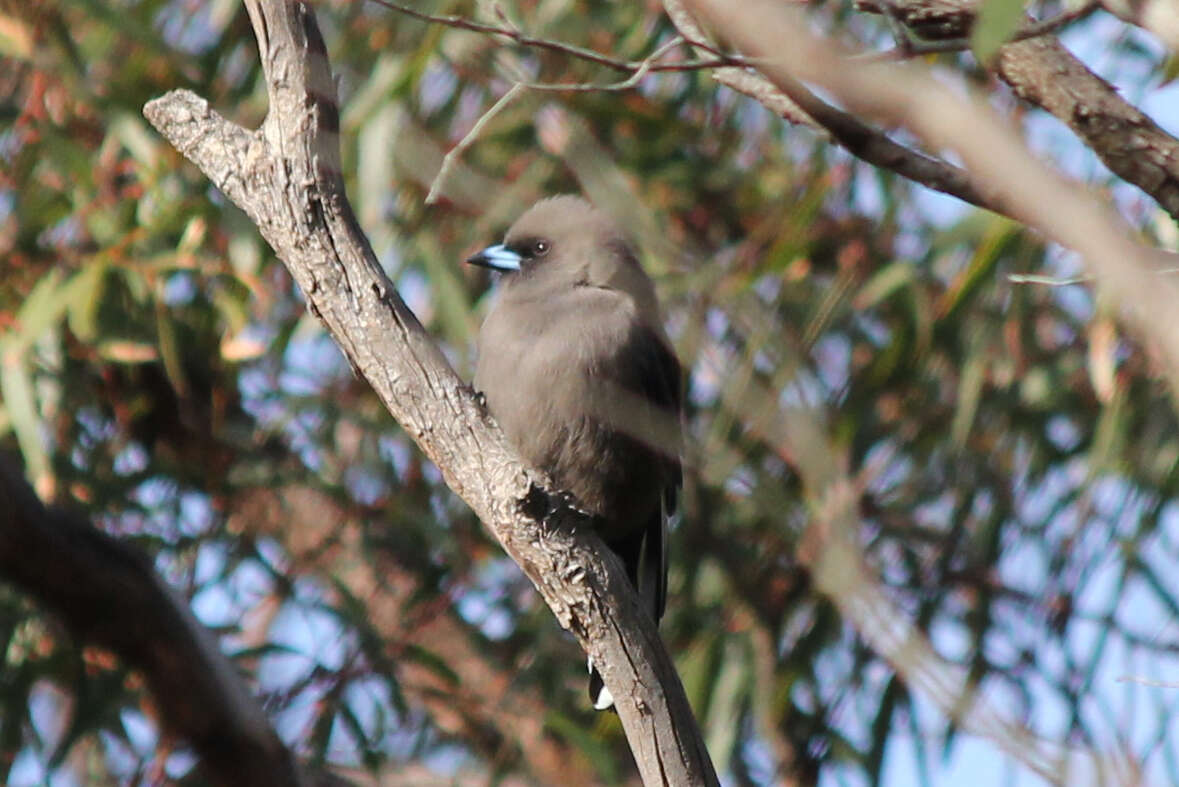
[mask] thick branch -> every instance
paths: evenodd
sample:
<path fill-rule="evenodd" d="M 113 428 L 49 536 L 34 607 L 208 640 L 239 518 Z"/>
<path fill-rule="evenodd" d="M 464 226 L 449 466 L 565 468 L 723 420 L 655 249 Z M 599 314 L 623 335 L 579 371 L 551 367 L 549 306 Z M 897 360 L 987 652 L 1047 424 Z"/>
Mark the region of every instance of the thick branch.
<path fill-rule="evenodd" d="M 821 86 L 852 111 L 883 124 L 910 128 L 929 148 L 956 150 L 980 190 L 1002 195 L 1002 203 L 1020 220 L 1064 246 L 1075 249 L 1121 305 L 1135 330 L 1160 348 L 1173 394 L 1179 397 L 1179 317 L 1173 306 L 1179 297 L 1175 285 L 1156 275 L 1162 255 L 1129 240 L 1127 229 L 1108 208 L 1074 183 L 1066 182 L 1040 162 L 982 100 L 962 97 L 944 86 L 919 63 L 851 65 L 839 45 L 813 36 L 789 9 L 778 8 L 768 0 L 750 0 L 741 15 L 725 14 L 718 0 L 690 0 L 684 3 L 750 57 L 764 58 L 759 70 L 776 84 L 798 79 Z"/>
<path fill-rule="evenodd" d="M 776 85 L 799 79 L 818 85 L 850 110 L 882 124 L 908 128 L 930 148 L 955 150 L 976 183 L 1001 193 L 1014 215 L 1057 241 L 1078 250 L 1134 320 L 1136 330 L 1162 347 L 1174 391 L 1179 389 L 1179 321 L 1174 316 L 1175 289 L 1153 273 L 1162 255 L 1132 243 L 1112 213 L 1082 189 L 1061 179 L 1039 162 L 981 99 L 966 99 L 943 86 L 921 64 L 852 66 L 837 44 L 811 35 L 803 15 L 775 0 L 746 0 L 739 15 L 723 0 L 685 0 L 684 4 L 731 45 L 760 63 L 759 70 Z M 797 555 L 809 568 L 817 587 L 832 599 L 865 640 L 910 682 L 972 732 L 987 736 L 1049 780 L 1062 773 L 1053 753 L 986 702 L 970 696 L 967 676 L 943 662 L 878 589 L 855 544 L 857 489 L 844 472 L 845 459 L 827 448 L 811 412 L 783 412 L 772 427 L 750 429 L 796 462 L 813 513 Z M 737 413 L 777 410 L 778 391 L 766 390 L 730 406 Z M 947 704 L 944 699 L 962 697 L 963 702 Z"/>
<path fill-rule="evenodd" d="M 677 674 L 650 618 L 645 614 L 618 561 L 573 512 L 542 491 L 546 481 L 520 463 L 469 388 L 457 376 L 381 270 L 345 196 L 339 162 L 335 97 L 326 52 L 308 4 L 247 0 L 269 88 L 270 112 L 260 131 L 251 133 L 226 121 L 194 94 L 180 90 L 149 103 L 144 111 L 148 119 L 250 216 L 302 289 L 311 310 L 319 316 L 360 375 L 369 382 L 391 412 L 534 583 L 563 626 L 571 630 L 600 666 L 646 785 L 716 784 L 716 778 Z"/>
<path fill-rule="evenodd" d="M 126 664 L 143 672 L 166 727 L 188 741 L 200 757 L 203 769 L 217 783 L 227 785 L 288 787 L 303 782 L 293 760 L 230 662 L 220 652 L 215 641 L 153 570 L 149 559 L 136 548 L 106 536 L 77 514 L 45 507 L 12 464 L 0 458 L 0 551 L 0 576 L 37 599 L 61 619 L 77 641 L 95 643 L 114 651 Z"/>
<path fill-rule="evenodd" d="M 714 69 L 713 76 L 718 82 L 753 98 L 789 122 L 826 131 L 833 140 L 854 155 L 872 165 L 889 170 L 917 183 L 998 213 L 1006 213 L 996 194 L 980 194 L 964 171 L 950 163 L 904 146 L 854 116 L 823 101 L 798 80 L 782 80 L 775 84 L 749 68 L 730 66 Z M 684 7 L 682 0 L 664 0 L 664 9 L 685 39 L 699 46 L 705 42 L 704 33 Z"/>
<path fill-rule="evenodd" d="M 1117 93 L 1116 89 L 1081 63 L 1052 34 L 1003 44 L 991 66 L 1020 98 L 1035 104 L 1067 124 L 1088 145 L 1111 171 L 1148 194 L 1174 218 L 1179 218 L 1179 142 Z M 975 17 L 976 0 L 858 0 L 857 8 L 880 13 L 885 2 L 898 21 L 930 40 L 968 36 Z"/>

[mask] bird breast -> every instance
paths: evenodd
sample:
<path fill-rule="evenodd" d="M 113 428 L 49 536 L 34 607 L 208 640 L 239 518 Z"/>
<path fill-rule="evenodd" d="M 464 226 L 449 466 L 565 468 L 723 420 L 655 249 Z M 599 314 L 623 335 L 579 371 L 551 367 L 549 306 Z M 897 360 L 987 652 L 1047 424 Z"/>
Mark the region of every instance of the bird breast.
<path fill-rule="evenodd" d="M 578 291 L 525 308 L 506 297 L 489 313 L 481 332 L 475 387 L 484 393 L 490 411 L 524 460 L 549 474 L 557 486 L 573 494 L 581 505 L 600 519 L 604 539 L 627 536 L 660 505 L 658 478 L 664 464 L 653 450 L 620 423 L 642 421 L 649 404 L 630 390 L 626 381 L 639 374 L 627 368 L 631 335 L 640 328 L 633 302 L 624 295 L 600 288 L 582 287 Z"/>

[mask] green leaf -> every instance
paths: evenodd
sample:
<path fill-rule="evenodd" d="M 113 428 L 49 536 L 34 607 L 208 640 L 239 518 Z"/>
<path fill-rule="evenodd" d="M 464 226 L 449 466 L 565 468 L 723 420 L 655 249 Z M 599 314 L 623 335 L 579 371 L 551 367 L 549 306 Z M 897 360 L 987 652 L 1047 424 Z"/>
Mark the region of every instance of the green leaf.
<path fill-rule="evenodd" d="M 22 353 L 39 339 L 41 335 L 60 319 L 66 308 L 67 303 L 58 290 L 63 276 L 59 270 L 54 269 L 40 279 L 29 294 L 17 315 L 18 327 L 15 333 L 15 344 L 12 349 L 16 352 Z"/>
<path fill-rule="evenodd" d="M 1002 45 L 1008 42 L 1026 16 L 1023 0 L 987 0 L 979 7 L 979 12 L 971 32 L 971 48 L 980 63 L 988 64 Z"/>
<path fill-rule="evenodd" d="M 160 145 L 160 141 L 158 136 L 150 132 L 142 117 L 137 113 L 124 112 L 116 115 L 109 127 L 109 133 L 141 164 L 150 168 L 155 162 L 156 152 Z"/>
<path fill-rule="evenodd" d="M 45 486 L 51 479 L 50 465 L 42 435 L 42 423 L 37 407 L 32 381 L 23 351 L 11 341 L 0 344 L 0 396 L 17 439 L 25 463 L 27 476 L 40 494 L 46 491 Z"/>
<path fill-rule="evenodd" d="M 277 642 L 267 642 L 260 645 L 238 649 L 228 653 L 229 658 L 236 662 L 240 662 L 273 655 L 301 655 L 302 651 L 295 647 Z"/>
<path fill-rule="evenodd" d="M 92 261 L 75 274 L 60 290 L 60 296 L 66 310 L 70 330 L 83 342 L 92 342 L 97 336 L 97 316 L 105 285 L 107 266 L 105 262 Z"/>
<path fill-rule="evenodd" d="M 1116 471 L 1126 438 L 1126 421 L 1128 414 L 1125 407 L 1126 396 L 1123 391 L 1117 390 L 1110 401 L 1102 410 L 1096 424 L 1093 440 L 1088 456 L 1088 469 L 1090 478 L 1097 478 L 1102 471 Z"/>
<path fill-rule="evenodd" d="M 357 173 L 357 187 L 355 191 L 356 211 L 360 222 L 372 232 L 387 234 L 390 228 L 384 220 L 385 206 L 389 198 L 389 187 L 394 181 L 394 146 L 389 141 L 397 138 L 399 123 L 399 113 L 391 106 L 383 105 L 362 127 L 357 140 L 359 160 L 363 162 Z M 380 243 L 374 238 L 374 246 L 380 249 Z"/>
<path fill-rule="evenodd" d="M 913 283 L 916 277 L 913 264 L 907 260 L 899 260 L 885 266 L 870 277 L 855 296 L 853 303 L 855 310 L 865 310 L 878 305 L 900 289 Z"/>
<path fill-rule="evenodd" d="M 978 408 L 985 379 L 985 361 L 981 353 L 976 353 L 969 358 L 963 370 L 958 388 L 958 401 L 951 428 L 951 437 L 954 444 L 960 448 L 964 448 Z"/>
<path fill-rule="evenodd" d="M 944 294 L 937 300 L 937 311 L 942 320 L 951 320 L 987 285 L 993 280 L 994 270 L 1020 231 L 1021 226 L 1003 217 L 987 216 L 984 224 L 978 227 L 981 231 L 974 241 L 977 247 L 968 266 L 955 276 Z"/>
<path fill-rule="evenodd" d="M 176 327 L 169 313 L 163 306 L 156 308 L 157 324 L 158 348 L 168 378 L 175 390 L 181 395 L 187 395 L 190 390 L 188 377 L 185 371 L 181 346 Z"/>
<path fill-rule="evenodd" d="M 1165 59 L 1162 69 L 1161 80 L 1155 89 L 1162 88 L 1179 77 L 1179 58 L 1174 55 L 1170 55 Z"/>
<path fill-rule="evenodd" d="M 716 638 L 706 642 L 698 642 L 693 647 L 676 654 L 677 667 L 686 692 L 698 715 L 702 716 L 707 713 L 712 695 L 711 688 L 714 680 L 720 653 L 720 642 Z"/>
<path fill-rule="evenodd" d="M 412 663 L 422 666 L 454 687 L 461 685 L 461 678 L 444 659 L 432 651 L 420 645 L 408 641 L 399 655 L 402 663 Z"/>
<path fill-rule="evenodd" d="M 432 238 L 418 238 L 425 270 L 429 280 L 435 319 L 437 319 L 446 335 L 458 341 L 466 341 L 476 328 L 465 288 L 459 274 L 459 262 L 448 258 Z"/>
<path fill-rule="evenodd" d="M 546 731 L 568 742 L 589 760 L 594 770 L 602 776 L 602 784 L 618 784 L 621 778 L 618 760 L 613 749 L 608 744 L 608 737 L 591 733 L 582 720 L 575 720 L 560 712 L 554 711 L 547 714 L 545 718 L 545 727 Z M 608 714 L 599 714 L 599 724 L 613 721 Z"/>
<path fill-rule="evenodd" d="M 703 721 L 705 738 L 718 772 L 726 772 L 737 745 L 742 709 L 748 699 L 750 667 L 747 648 L 742 643 L 729 639 L 724 646 L 724 652 L 719 664 L 719 672 L 712 684 L 711 698 L 707 717 Z"/>

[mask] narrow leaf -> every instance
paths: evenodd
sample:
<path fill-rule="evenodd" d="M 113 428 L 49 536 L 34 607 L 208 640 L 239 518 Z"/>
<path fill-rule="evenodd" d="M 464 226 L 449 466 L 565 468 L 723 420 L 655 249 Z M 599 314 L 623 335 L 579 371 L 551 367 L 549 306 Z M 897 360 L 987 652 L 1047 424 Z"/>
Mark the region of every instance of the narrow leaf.
<path fill-rule="evenodd" d="M 1002 45 L 1008 42 L 1026 16 L 1022 0 L 987 0 L 980 6 L 978 15 L 971 32 L 971 48 L 980 63 L 988 64 Z"/>

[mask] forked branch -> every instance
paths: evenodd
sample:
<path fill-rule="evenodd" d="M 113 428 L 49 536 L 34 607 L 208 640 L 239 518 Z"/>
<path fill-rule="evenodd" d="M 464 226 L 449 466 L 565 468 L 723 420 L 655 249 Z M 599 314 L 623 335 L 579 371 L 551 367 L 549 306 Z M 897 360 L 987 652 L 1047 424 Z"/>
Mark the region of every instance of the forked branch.
<path fill-rule="evenodd" d="M 146 105 L 145 115 L 165 137 L 209 176 L 254 222 L 300 286 L 312 312 L 318 316 L 359 374 L 368 380 L 391 413 L 441 471 L 448 485 L 470 505 L 539 590 L 563 626 L 573 632 L 601 669 L 646 785 L 710 785 L 718 782 L 673 664 L 618 562 L 588 527 L 578 527 L 578 514 L 547 491 L 547 482 L 520 462 L 469 387 L 461 381 L 380 268 L 345 196 L 338 147 L 338 114 L 330 65 L 309 3 L 247 0 L 268 86 L 270 107 L 261 129 L 252 133 L 219 116 L 204 100 L 188 91 L 175 91 Z"/>

